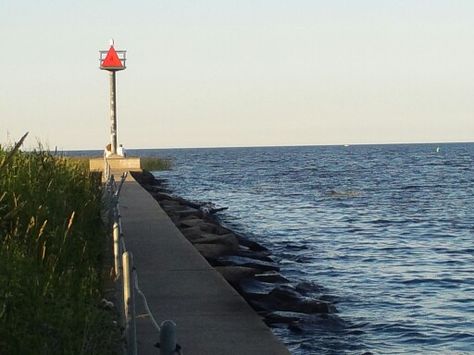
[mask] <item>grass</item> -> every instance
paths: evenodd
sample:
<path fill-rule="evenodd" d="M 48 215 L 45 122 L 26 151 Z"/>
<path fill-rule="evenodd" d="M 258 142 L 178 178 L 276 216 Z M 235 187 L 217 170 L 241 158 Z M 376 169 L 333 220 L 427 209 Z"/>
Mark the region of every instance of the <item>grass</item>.
<path fill-rule="evenodd" d="M 170 170 L 172 165 L 170 160 L 154 157 L 141 157 L 141 165 L 142 169 L 149 171 L 155 171 Z"/>
<path fill-rule="evenodd" d="M 90 157 L 80 156 L 64 156 L 64 158 L 70 160 L 72 163 L 82 167 L 84 169 L 89 169 L 89 163 Z"/>
<path fill-rule="evenodd" d="M 106 237 L 101 219 L 101 181 L 89 174 L 84 164 L 73 159 L 59 157 L 42 150 L 26 153 L 13 149 L 0 149 L 0 354 L 114 354 L 119 340 L 119 332 L 114 324 L 115 314 L 100 307 L 102 281 L 101 276 Z"/>

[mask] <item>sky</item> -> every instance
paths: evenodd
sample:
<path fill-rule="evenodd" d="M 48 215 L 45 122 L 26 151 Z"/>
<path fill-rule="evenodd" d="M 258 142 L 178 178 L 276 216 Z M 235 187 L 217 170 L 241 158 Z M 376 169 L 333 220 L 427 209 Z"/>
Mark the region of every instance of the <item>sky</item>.
<path fill-rule="evenodd" d="M 110 39 L 114 37 L 116 50 L 127 50 L 127 69 L 117 74 L 118 141 L 128 148 L 154 148 L 394 143 L 474 141 L 474 1 L 438 0 L 233 0 L 141 0 L 137 1 L 107 0 L 56 1 L 34 0 L 0 0 L 0 7 L 0 144 L 10 144 L 29 131 L 27 145 L 34 146 L 39 142 L 54 150 L 101 149 L 109 142 L 109 90 L 108 73 L 99 69 L 98 51 L 108 49 Z"/>

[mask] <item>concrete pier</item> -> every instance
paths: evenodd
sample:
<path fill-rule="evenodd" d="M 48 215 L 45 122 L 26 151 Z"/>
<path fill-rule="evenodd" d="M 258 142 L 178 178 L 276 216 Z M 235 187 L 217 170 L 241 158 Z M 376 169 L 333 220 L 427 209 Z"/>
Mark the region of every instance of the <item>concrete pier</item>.
<path fill-rule="evenodd" d="M 129 175 L 120 195 L 120 209 L 126 246 L 133 254 L 140 287 L 146 296 L 151 310 L 159 323 L 165 320 L 173 320 L 177 325 L 177 340 L 186 355 L 236 355 L 289 354 L 288 350 L 272 333 L 256 313 L 234 289 L 207 262 L 185 238 L 154 199 Z M 153 345 L 159 341 L 159 337 L 142 306 L 141 301 L 137 296 L 137 324 L 138 354 L 158 354 L 159 350 Z"/>

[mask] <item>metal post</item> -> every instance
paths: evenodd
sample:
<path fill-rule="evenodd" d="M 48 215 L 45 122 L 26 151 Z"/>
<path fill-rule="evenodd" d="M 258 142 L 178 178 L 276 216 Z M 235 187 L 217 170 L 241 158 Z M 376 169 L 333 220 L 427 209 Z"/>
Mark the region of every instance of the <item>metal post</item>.
<path fill-rule="evenodd" d="M 121 275 L 120 268 L 120 242 L 119 240 L 120 236 L 119 225 L 117 222 L 114 222 L 113 227 L 113 239 L 114 257 L 115 277 L 117 278 Z"/>
<path fill-rule="evenodd" d="M 122 256 L 123 274 L 123 286 L 124 290 L 123 295 L 125 321 L 126 325 L 127 343 L 128 355 L 136 355 L 137 353 L 136 333 L 135 316 L 134 284 L 133 275 L 131 271 L 133 267 L 133 258 L 132 254 L 128 252 L 124 252 Z"/>
<path fill-rule="evenodd" d="M 106 180 L 108 180 L 110 176 L 110 165 L 107 159 L 108 158 L 104 158 L 106 163 Z"/>
<path fill-rule="evenodd" d="M 114 193 L 114 186 L 113 188 L 114 181 L 114 177 L 115 176 L 111 175 L 108 190 L 110 191 L 108 195 L 108 203 L 109 209 L 108 207 L 109 226 L 113 226 L 113 222 L 118 222 L 118 217 L 117 208 L 118 200 L 115 198 Z"/>
<path fill-rule="evenodd" d="M 107 161 L 106 156 L 105 158 L 105 153 L 104 155 L 104 180 L 107 181 L 108 179 Z"/>
<path fill-rule="evenodd" d="M 119 227 L 120 225 L 120 218 L 118 204 L 118 198 L 115 193 L 112 195 L 113 211 L 113 221 L 119 223 Z M 119 232 L 121 232 L 120 230 L 119 228 Z"/>
<path fill-rule="evenodd" d="M 170 320 L 166 320 L 161 324 L 160 339 L 160 355 L 174 355 L 176 351 L 176 324 Z"/>
<path fill-rule="evenodd" d="M 115 215 L 116 217 L 116 211 L 115 213 L 116 208 L 114 194 L 113 196 L 112 190 L 112 186 L 110 186 L 110 194 L 109 192 L 107 196 L 108 210 L 108 226 L 113 226 L 113 224 L 116 220 Z"/>
<path fill-rule="evenodd" d="M 110 75 L 110 108 L 111 130 L 111 150 L 112 154 L 117 155 L 117 126 L 116 103 L 116 72 L 113 70 L 109 71 Z"/>

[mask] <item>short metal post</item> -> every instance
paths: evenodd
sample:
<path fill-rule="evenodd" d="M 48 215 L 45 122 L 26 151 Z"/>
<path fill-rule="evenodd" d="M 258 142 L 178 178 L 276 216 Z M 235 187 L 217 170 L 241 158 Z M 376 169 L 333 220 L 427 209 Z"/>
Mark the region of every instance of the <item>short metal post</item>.
<path fill-rule="evenodd" d="M 129 172 L 126 172 L 122 174 L 120 182 L 116 191 L 114 195 L 115 196 L 118 198 L 120 194 L 122 187 L 127 177 L 128 173 Z"/>
<path fill-rule="evenodd" d="M 169 320 L 165 320 L 161 325 L 160 338 L 160 355 L 174 355 L 176 351 L 176 325 L 173 321 Z"/>
<path fill-rule="evenodd" d="M 107 161 L 105 157 L 105 154 L 104 157 L 104 180 L 107 181 L 108 181 L 108 176 L 107 165 Z"/>
<path fill-rule="evenodd" d="M 114 198 L 113 189 L 113 182 L 114 178 L 112 174 L 107 184 L 107 192 L 108 216 L 108 220 L 109 226 L 113 224 L 114 221 L 115 223 L 115 214 L 116 202 Z"/>
<path fill-rule="evenodd" d="M 115 183 L 115 179 L 113 174 L 111 175 L 110 176 L 110 189 L 112 194 L 114 193 L 113 189 L 114 189 L 113 187 Z"/>
<path fill-rule="evenodd" d="M 119 224 L 116 222 L 114 222 L 113 227 L 113 241 L 114 257 L 115 277 L 117 278 L 121 275 L 120 268 L 120 237 Z"/>
<path fill-rule="evenodd" d="M 127 349 L 129 355 L 136 355 L 137 353 L 136 333 L 135 316 L 134 284 L 132 269 L 133 269 L 133 258 L 132 254 L 128 252 L 124 252 L 122 255 L 123 275 L 123 286 L 124 290 L 123 295 L 124 310 L 126 331 L 127 337 Z"/>
<path fill-rule="evenodd" d="M 107 158 L 105 158 L 106 164 L 106 176 L 108 180 L 110 176 L 110 171 L 111 171 L 109 162 L 108 162 Z"/>
<path fill-rule="evenodd" d="M 118 205 L 118 197 L 114 195 L 112 196 L 113 212 L 113 218 L 114 222 L 115 222 L 119 223 L 120 215 Z"/>

